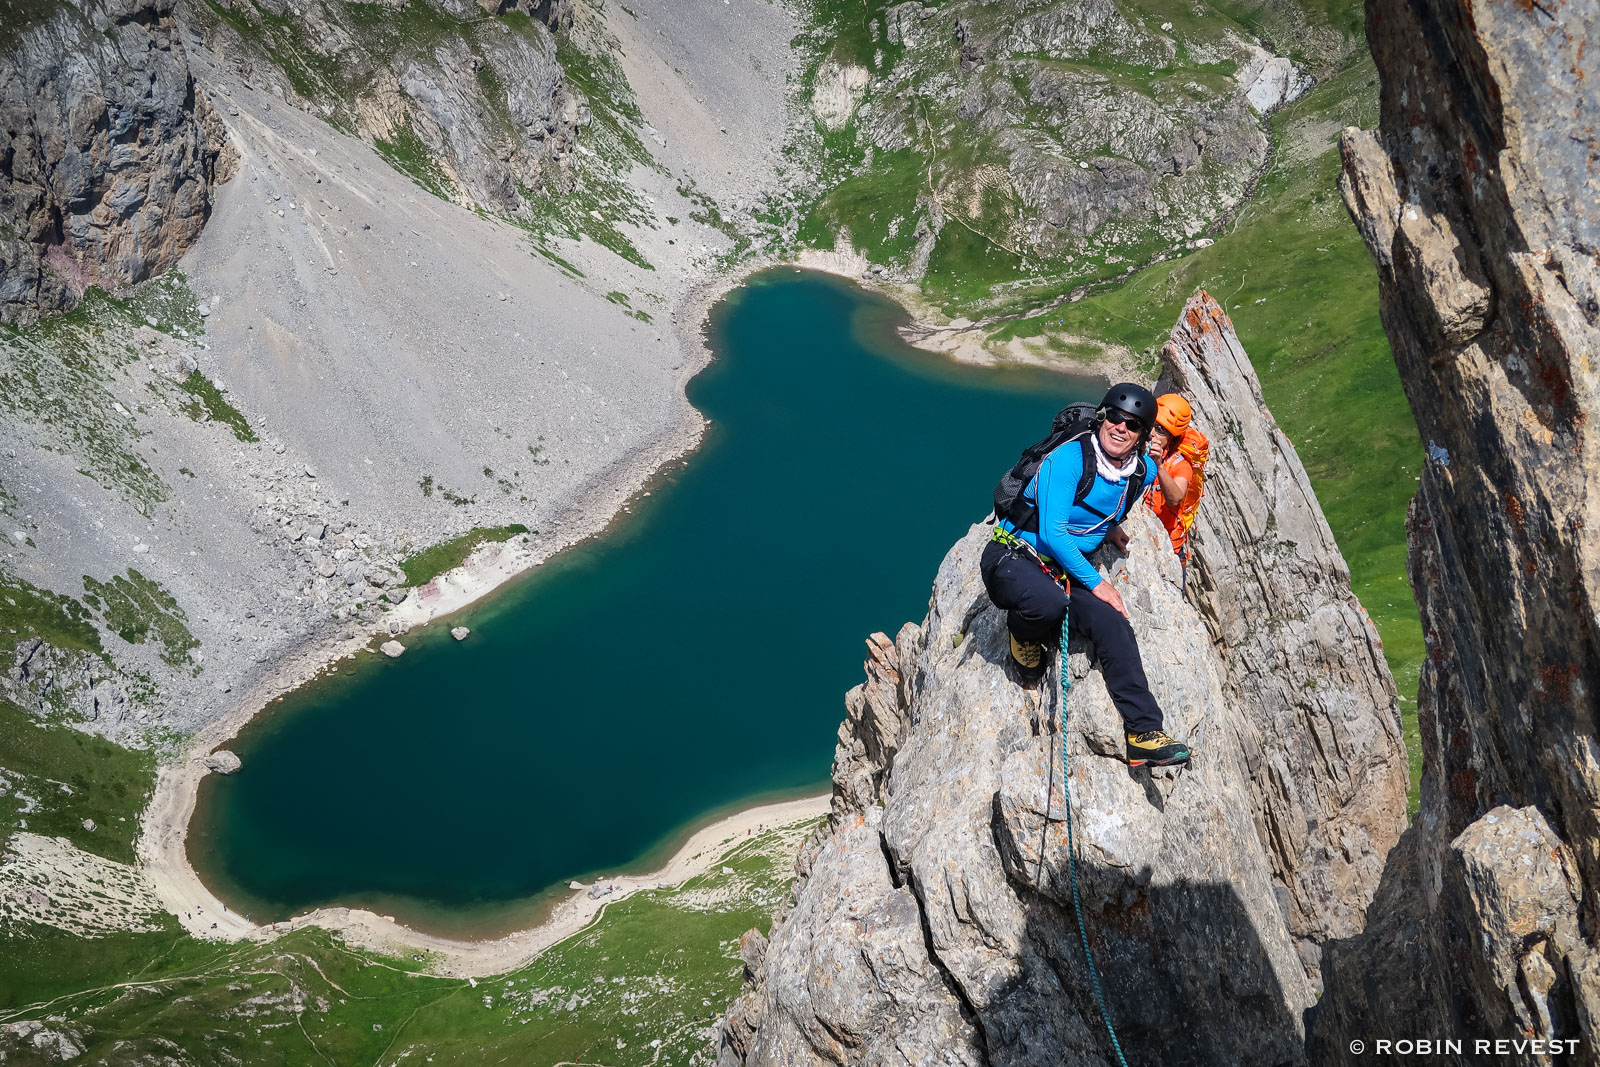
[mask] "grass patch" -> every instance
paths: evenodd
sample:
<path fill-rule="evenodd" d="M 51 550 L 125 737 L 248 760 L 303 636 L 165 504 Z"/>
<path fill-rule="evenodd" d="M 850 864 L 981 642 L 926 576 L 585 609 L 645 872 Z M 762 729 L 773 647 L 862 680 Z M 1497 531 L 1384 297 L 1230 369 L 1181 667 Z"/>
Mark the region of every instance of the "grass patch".
<path fill-rule="evenodd" d="M 923 188 L 926 159 L 916 151 L 908 149 L 890 153 L 877 153 L 869 170 L 848 176 L 828 191 L 804 216 L 798 232 L 799 240 L 812 247 L 831 248 L 840 230 L 848 230 L 854 246 L 872 250 L 874 261 L 887 264 L 907 261 L 914 248 L 917 223 L 923 216 L 918 199 Z"/>
<path fill-rule="evenodd" d="M 443 169 L 432 156 L 427 146 L 411 127 L 408 120 L 398 125 L 392 132 L 391 139 L 375 138 L 374 145 L 381 156 L 395 169 L 405 174 L 427 191 L 440 198 L 448 201 L 453 183 Z"/>
<path fill-rule="evenodd" d="M 59 10 L 72 8 L 63 0 L 0 0 L 0 49 L 8 49 L 20 41 L 27 32 L 49 20 Z"/>
<path fill-rule="evenodd" d="M 20 578 L 0 572 L 0 633 L 8 635 L 1 644 L 8 648 L 28 637 L 41 638 L 57 649 L 82 651 L 103 655 L 101 639 L 90 609 L 73 598 L 41 589 Z"/>
<path fill-rule="evenodd" d="M 205 322 L 199 311 L 199 303 L 182 271 L 171 270 L 135 287 L 121 300 L 116 302 L 123 311 L 141 323 L 171 336 L 189 340 L 205 333 Z"/>
<path fill-rule="evenodd" d="M 190 652 L 200 644 L 187 628 L 185 615 L 175 598 L 158 583 L 130 568 L 125 576 L 113 576 L 109 582 L 101 582 L 84 575 L 85 599 L 101 605 L 102 616 L 108 628 L 131 644 L 141 644 L 152 637 L 162 646 L 161 658 L 170 665 L 179 666 L 192 663 Z"/>
<path fill-rule="evenodd" d="M 570 84 L 586 98 L 593 119 L 580 135 L 579 151 L 574 155 L 571 187 L 567 191 L 519 189 L 528 206 L 516 220 L 532 233 L 537 251 L 578 277 L 582 274 L 558 256 L 551 247 L 554 238 L 589 239 L 644 270 L 655 269 L 620 226 L 624 224 L 642 228 L 654 226 L 654 212 L 626 176 L 636 166 L 657 166 L 635 131 L 643 121 L 630 86 L 612 52 L 619 46 L 593 13 L 580 5 L 574 26 L 556 35 L 557 58 Z M 536 29 L 527 15 L 516 11 L 504 17 L 506 21 Z"/>
<path fill-rule="evenodd" d="M 886 40 L 886 12 L 895 5 L 895 0 L 814 0 L 811 5 L 813 22 L 822 38 L 828 42 L 825 57 L 841 65 L 861 66 L 875 72 L 891 69 L 902 56 L 903 47 Z"/>
<path fill-rule="evenodd" d="M 216 385 L 197 369 L 181 383 L 180 388 L 194 399 L 185 406 L 185 414 L 199 422 L 203 415 L 211 420 L 228 426 L 240 442 L 255 442 L 260 440 L 249 425 L 244 415 L 230 404 Z"/>
<path fill-rule="evenodd" d="M 118 371 L 139 359 L 134 333 L 141 326 L 166 327 L 177 336 L 188 336 L 188 328 L 148 307 L 140 311 L 134 300 L 122 301 L 92 287 L 73 310 L 24 327 L 0 327 L 0 415 L 22 430 L 32 446 L 68 457 L 78 471 L 148 514 L 152 506 L 169 498 L 171 490 L 144 455 L 139 429 L 130 412 L 120 406 L 110 387 Z M 146 286 L 171 287 L 184 285 L 182 278 L 165 276 Z"/>
<path fill-rule="evenodd" d="M 133 863 L 140 814 L 154 787 L 156 755 L 150 751 L 128 749 L 60 723 L 47 723 L 0 698 L 0 736 L 5 738 L 0 754 L 0 847 L 22 825 L 35 834 L 65 838 L 81 849 L 122 863 Z M 93 832 L 83 826 L 85 818 L 95 822 Z M 0 978 L 0 1003 L 4 1003 L 4 980 Z"/>
<path fill-rule="evenodd" d="M 478 528 L 460 536 L 422 550 L 406 558 L 400 565 L 408 586 L 422 585 L 443 573 L 461 565 L 474 549 L 485 543 L 502 541 L 531 532 L 522 524 L 511 524 L 506 526 Z"/>

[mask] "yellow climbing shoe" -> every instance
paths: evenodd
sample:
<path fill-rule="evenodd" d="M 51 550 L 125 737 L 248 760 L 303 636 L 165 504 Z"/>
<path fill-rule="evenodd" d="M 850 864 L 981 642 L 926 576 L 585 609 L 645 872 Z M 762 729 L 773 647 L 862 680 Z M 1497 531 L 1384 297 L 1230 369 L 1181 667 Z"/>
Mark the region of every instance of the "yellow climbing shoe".
<path fill-rule="evenodd" d="M 1021 642 L 1013 634 L 1010 638 L 1010 652 L 1013 665 L 1024 684 L 1036 682 L 1043 676 L 1045 668 L 1044 648 L 1040 643 Z"/>
<path fill-rule="evenodd" d="M 1190 751 L 1186 745 L 1173 739 L 1163 731 L 1156 730 L 1135 734 L 1129 733 L 1126 737 L 1128 760 L 1129 765 L 1134 767 L 1148 765 L 1163 766 L 1185 764 L 1190 760 Z"/>

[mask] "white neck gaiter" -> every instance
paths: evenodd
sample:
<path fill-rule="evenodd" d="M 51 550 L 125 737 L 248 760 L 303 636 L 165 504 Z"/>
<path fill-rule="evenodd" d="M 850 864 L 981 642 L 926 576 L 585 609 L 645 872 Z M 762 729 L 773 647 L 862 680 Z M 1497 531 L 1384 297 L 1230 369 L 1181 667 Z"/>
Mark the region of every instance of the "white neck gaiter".
<path fill-rule="evenodd" d="M 1137 447 L 1131 450 L 1127 458 L 1120 464 L 1113 463 L 1107 456 L 1098 437 L 1098 433 L 1092 433 L 1091 438 L 1096 457 L 1097 473 L 1109 481 L 1120 482 L 1128 478 L 1135 470 L 1140 458 L 1140 453 Z"/>

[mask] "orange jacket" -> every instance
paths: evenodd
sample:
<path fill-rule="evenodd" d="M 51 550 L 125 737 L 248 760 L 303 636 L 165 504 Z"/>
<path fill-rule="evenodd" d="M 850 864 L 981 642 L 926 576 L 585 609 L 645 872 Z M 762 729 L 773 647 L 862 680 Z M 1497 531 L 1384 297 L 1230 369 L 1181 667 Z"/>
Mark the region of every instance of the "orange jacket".
<path fill-rule="evenodd" d="M 1187 480 L 1187 490 L 1178 505 L 1169 505 L 1158 481 L 1147 490 L 1145 500 L 1169 533 L 1175 551 L 1182 555 L 1203 491 L 1203 478 L 1200 473 L 1208 456 L 1209 441 L 1191 426 L 1158 461 L 1159 468 L 1172 477 Z"/>

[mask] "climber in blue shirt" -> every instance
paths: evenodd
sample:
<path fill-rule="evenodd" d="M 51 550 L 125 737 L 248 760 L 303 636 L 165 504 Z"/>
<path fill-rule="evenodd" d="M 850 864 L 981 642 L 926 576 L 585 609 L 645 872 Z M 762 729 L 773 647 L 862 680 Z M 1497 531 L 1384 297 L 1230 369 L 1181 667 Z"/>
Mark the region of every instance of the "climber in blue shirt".
<path fill-rule="evenodd" d="M 1065 617 L 1071 630 L 1092 642 L 1108 693 L 1125 721 L 1128 762 L 1131 766 L 1182 764 L 1190 759 L 1189 749 L 1163 732 L 1163 712 L 1150 692 L 1126 606 L 1112 583 L 1101 576 L 1086 557 L 1108 540 L 1121 551 L 1129 541 L 1119 524 L 1157 476 L 1156 464 L 1144 453 L 1156 412 L 1156 397 L 1141 386 L 1128 383 L 1113 386 L 1096 410 L 1092 427 L 1047 452 L 1023 490 L 1020 514 L 1037 515 L 1036 523 L 1001 516 L 979 566 L 992 602 L 1007 611 L 1012 665 L 1023 684 L 1034 685 L 1045 673 L 1046 647 L 1056 643 Z M 1094 465 L 1093 481 L 1084 478 L 1086 462 Z"/>

